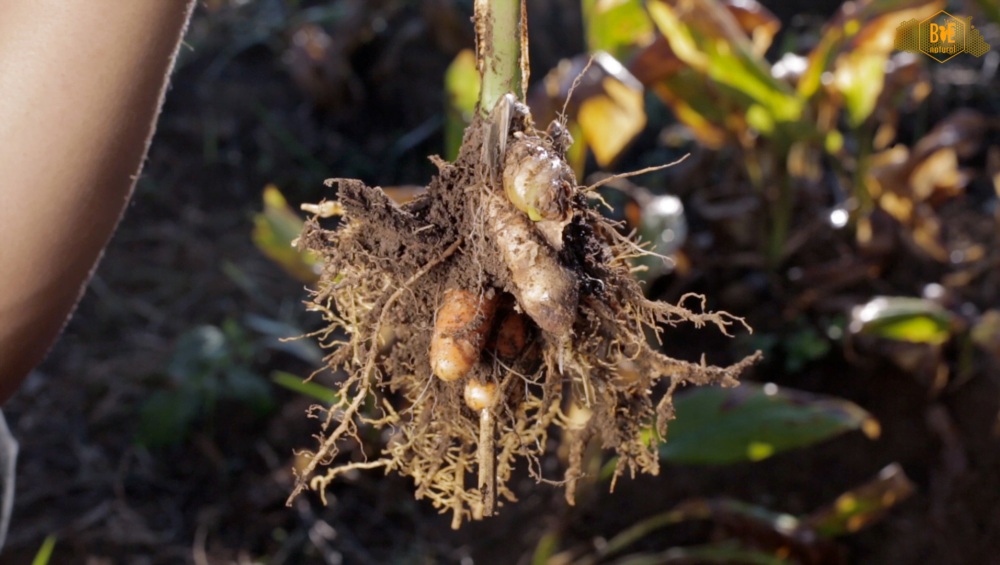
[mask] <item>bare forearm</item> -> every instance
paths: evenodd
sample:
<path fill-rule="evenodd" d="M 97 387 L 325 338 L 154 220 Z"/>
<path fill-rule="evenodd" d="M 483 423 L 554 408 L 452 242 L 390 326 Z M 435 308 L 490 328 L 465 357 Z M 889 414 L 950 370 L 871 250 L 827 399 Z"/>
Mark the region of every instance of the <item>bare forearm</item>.
<path fill-rule="evenodd" d="M 0 4 L 0 250 L 0 400 L 6 399 L 31 368 L 39 361 L 60 330 L 127 203 L 151 137 L 168 74 L 191 7 L 191 0 L 3 0 Z"/>

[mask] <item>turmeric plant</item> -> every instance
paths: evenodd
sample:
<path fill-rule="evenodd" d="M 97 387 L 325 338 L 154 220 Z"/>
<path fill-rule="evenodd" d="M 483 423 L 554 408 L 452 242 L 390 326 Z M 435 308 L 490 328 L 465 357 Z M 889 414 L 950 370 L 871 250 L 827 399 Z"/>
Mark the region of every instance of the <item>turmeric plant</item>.
<path fill-rule="evenodd" d="M 515 466 L 522 463 L 539 482 L 549 432 L 561 428 L 571 456 L 563 481 L 571 504 L 585 445 L 593 439 L 618 455 L 614 478 L 627 471 L 659 472 L 657 444 L 641 431 L 654 420 L 662 438 L 673 415 L 672 394 L 682 384 L 735 386 L 740 373 L 759 358 L 759 352 L 725 368 L 667 358 L 647 341 L 647 331 L 659 337 L 664 326 L 685 322 L 713 325 L 725 333 L 743 320 L 725 313 L 705 312 L 703 297 L 696 312 L 685 307 L 688 295 L 677 305 L 649 301 L 630 274 L 630 258 L 648 253 L 641 244 L 620 234 L 589 202 L 596 187 L 580 187 L 565 157 L 572 138 L 559 118 L 542 131 L 537 130 L 521 93 L 528 71 L 525 21 L 519 0 L 476 1 L 477 62 L 482 84 L 478 107 L 454 163 L 431 156 L 439 171 L 422 195 L 399 206 L 380 189 L 356 180 L 332 179 L 327 185 L 337 188 L 337 201 L 306 207 L 315 212 L 296 244 L 322 258 L 322 274 L 308 304 L 330 323 L 319 335 L 329 369 L 347 373 L 333 407 L 314 407 L 309 414 L 322 421 L 316 449 L 305 453 L 290 500 L 309 488 L 323 494 L 333 479 L 347 470 L 379 468 L 413 478 L 418 496 L 453 514 L 453 526 L 494 513 L 499 497 L 516 500 L 507 483 Z M 346 439 L 357 437 L 362 425 L 391 428 L 396 431 L 377 459 L 354 463 L 336 460 Z M 343 215 L 336 229 L 323 229 L 320 216 Z M 478 474 L 476 486 L 467 486 L 467 475 Z M 393 328 L 394 339 L 383 343 L 387 328 Z M 375 409 L 361 410 L 376 395 Z"/>

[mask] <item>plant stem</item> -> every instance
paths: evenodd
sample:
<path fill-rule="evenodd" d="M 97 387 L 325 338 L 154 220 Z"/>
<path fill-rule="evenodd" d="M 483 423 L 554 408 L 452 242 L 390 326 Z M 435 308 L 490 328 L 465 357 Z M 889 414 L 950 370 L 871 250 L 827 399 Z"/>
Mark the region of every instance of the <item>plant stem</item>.
<path fill-rule="evenodd" d="M 523 87 L 527 84 L 528 76 L 526 16 L 524 8 L 524 0 L 475 0 L 475 24 L 477 47 L 477 65 L 481 80 L 479 111 L 482 117 L 488 117 L 500 99 L 512 92 L 519 100 L 524 101 Z M 478 486 L 481 498 L 481 516 L 491 516 L 495 510 L 497 493 L 496 462 L 496 422 L 489 406 L 480 411 L 480 436 L 477 448 Z M 493 151 L 496 138 L 501 133 L 490 125 L 492 133 L 485 147 Z M 492 157 L 485 161 L 489 163 L 495 173 L 497 163 Z M 508 132 L 505 123 L 500 139 L 506 140 Z M 502 142 L 499 146 L 502 159 Z"/>
<path fill-rule="evenodd" d="M 481 76 L 480 113 L 485 117 L 491 112 L 500 98 L 509 92 L 513 92 L 519 100 L 523 100 L 521 69 L 521 0 L 475 0 L 475 22 L 477 41 L 477 65 Z"/>
<path fill-rule="evenodd" d="M 778 181 L 778 200 L 771 205 L 771 227 L 769 237 L 768 256 L 771 268 L 778 268 L 783 258 L 785 244 L 788 236 L 794 204 L 794 198 L 792 182 L 787 173 L 782 175 Z"/>

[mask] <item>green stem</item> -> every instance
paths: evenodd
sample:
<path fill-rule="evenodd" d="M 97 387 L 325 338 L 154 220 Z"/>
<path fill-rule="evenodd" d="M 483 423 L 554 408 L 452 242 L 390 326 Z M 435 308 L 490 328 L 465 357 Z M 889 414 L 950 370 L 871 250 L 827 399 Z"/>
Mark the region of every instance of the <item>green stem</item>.
<path fill-rule="evenodd" d="M 778 200 L 772 204 L 770 239 L 768 253 L 771 266 L 775 268 L 779 266 L 783 257 L 784 247 L 788 236 L 794 204 L 794 198 L 792 182 L 787 173 L 782 174 L 778 182 L 779 189 Z"/>
<path fill-rule="evenodd" d="M 856 166 L 853 177 L 853 193 L 859 205 L 857 217 L 865 217 L 874 210 L 874 200 L 866 183 L 866 178 L 874 141 L 874 127 L 867 122 L 859 126 L 855 131 L 859 147 Z"/>
<path fill-rule="evenodd" d="M 475 15 L 477 42 L 477 57 L 482 87 L 480 97 L 480 112 L 484 117 L 490 113 L 500 98 L 509 92 L 513 92 L 519 100 L 523 100 L 521 80 L 521 0 L 475 0 Z"/>

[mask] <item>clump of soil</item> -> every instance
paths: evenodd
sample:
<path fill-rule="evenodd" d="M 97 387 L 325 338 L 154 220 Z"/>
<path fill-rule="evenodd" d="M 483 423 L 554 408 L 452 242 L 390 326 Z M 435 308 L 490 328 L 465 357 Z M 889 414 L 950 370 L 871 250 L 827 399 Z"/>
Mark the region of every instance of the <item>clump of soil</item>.
<path fill-rule="evenodd" d="M 659 339 L 662 326 L 686 322 L 716 325 L 723 333 L 741 318 L 700 310 L 648 300 L 632 276 L 630 259 L 647 252 L 589 205 L 594 187 L 579 187 L 564 159 L 570 137 L 558 121 L 542 132 L 535 129 L 527 108 L 508 95 L 488 118 L 475 117 L 454 164 L 432 157 L 440 171 L 420 197 L 398 206 L 381 190 L 355 180 L 335 179 L 337 203 L 323 202 L 314 209 L 343 215 L 336 230 L 323 229 L 315 217 L 309 220 L 298 244 L 321 255 L 325 269 L 309 304 L 330 323 L 319 339 L 331 352 L 326 359 L 329 369 L 346 371 L 339 402 L 329 409 L 314 406 L 310 415 L 322 419 L 316 452 L 307 452 L 292 498 L 308 488 L 322 492 L 337 475 L 353 468 L 382 468 L 414 478 L 417 498 L 429 498 L 442 512 L 453 511 L 453 526 L 492 513 L 496 496 L 516 500 L 506 484 L 516 464 L 522 464 L 541 482 L 539 459 L 549 445 L 548 434 L 558 428 L 571 456 L 562 482 L 571 503 L 586 443 L 596 440 L 619 456 L 615 479 L 626 470 L 658 473 L 657 441 L 640 432 L 654 423 L 661 438 L 673 416 L 672 395 L 680 384 L 735 386 L 740 372 L 759 358 L 758 353 L 726 368 L 682 361 L 662 355 L 648 343 L 647 332 Z M 393 434 L 378 460 L 344 463 L 335 458 L 362 425 L 391 428 Z M 469 363 L 456 374 L 439 372 L 442 343 L 461 345 Z M 439 315 L 446 301 L 460 295 L 478 297 L 466 316 Z M 479 471 L 479 485 L 467 486 L 469 475 Z"/>

